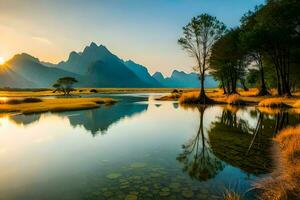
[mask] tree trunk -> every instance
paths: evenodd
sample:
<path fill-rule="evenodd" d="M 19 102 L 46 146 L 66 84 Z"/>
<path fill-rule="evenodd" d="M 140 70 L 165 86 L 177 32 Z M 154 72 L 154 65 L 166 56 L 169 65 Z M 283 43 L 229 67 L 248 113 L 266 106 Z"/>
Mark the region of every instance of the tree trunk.
<path fill-rule="evenodd" d="M 223 75 L 221 78 L 221 86 L 223 90 L 223 94 L 227 94 L 226 88 L 225 85 Z"/>
<path fill-rule="evenodd" d="M 257 95 L 258 96 L 267 96 L 271 95 L 268 90 L 266 86 L 264 75 L 264 70 L 263 65 L 261 59 L 259 61 L 260 70 L 261 82 L 261 86 L 259 91 Z"/>
<path fill-rule="evenodd" d="M 201 104 L 209 104 L 213 103 L 213 100 L 210 99 L 206 96 L 204 87 L 205 75 L 206 74 L 202 73 L 200 75 L 201 86 L 200 93 L 198 99 L 198 103 Z"/>

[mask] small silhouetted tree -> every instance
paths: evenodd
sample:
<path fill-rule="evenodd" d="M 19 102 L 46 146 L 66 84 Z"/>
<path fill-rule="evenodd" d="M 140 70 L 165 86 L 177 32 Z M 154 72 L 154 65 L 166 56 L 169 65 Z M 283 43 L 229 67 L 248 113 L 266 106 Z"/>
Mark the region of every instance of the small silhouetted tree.
<path fill-rule="evenodd" d="M 195 58 L 196 64 L 195 68 L 199 73 L 199 75 L 201 86 L 198 103 L 202 104 L 206 104 L 212 101 L 206 96 L 204 88 L 205 75 L 209 68 L 208 58 L 210 57 L 212 45 L 224 34 L 226 30 L 226 26 L 221 22 L 217 20 L 217 18 L 212 16 L 208 14 L 203 14 L 193 18 L 183 29 L 183 35 L 178 41 L 179 45 L 190 54 L 191 57 Z"/>
<path fill-rule="evenodd" d="M 74 84 L 78 82 L 75 78 L 71 77 L 61 77 L 63 78 L 59 78 L 55 84 L 52 86 L 57 89 L 54 91 L 61 91 L 65 94 L 63 95 L 70 95 L 70 92 L 74 90 L 73 87 Z"/>

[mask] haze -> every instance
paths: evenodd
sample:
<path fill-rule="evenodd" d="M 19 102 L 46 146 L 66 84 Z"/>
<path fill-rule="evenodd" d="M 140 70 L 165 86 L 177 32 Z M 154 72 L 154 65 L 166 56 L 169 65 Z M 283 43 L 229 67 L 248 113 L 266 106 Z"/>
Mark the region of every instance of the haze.
<path fill-rule="evenodd" d="M 225 1 L 219 0 L 136 0 L 91 0 L 87 1 L 77 0 L 29 0 L 25 1 L 15 0 L 0 0 L 0 57 L 6 60 L 17 53 L 26 52 L 44 61 L 56 63 L 62 60 L 66 60 L 71 50 L 80 51 L 92 41 L 106 46 L 114 53 L 124 59 L 131 59 L 148 67 L 151 73 L 161 71 L 168 76 L 173 69 L 183 70 L 188 72 L 192 70 L 193 62 L 179 46 L 177 40 L 181 34 L 183 26 L 187 24 L 192 17 L 205 12 L 214 15 L 228 26 L 233 27 L 238 25 L 240 17 L 247 11 L 264 2 L 263 0 L 229 0 Z"/>

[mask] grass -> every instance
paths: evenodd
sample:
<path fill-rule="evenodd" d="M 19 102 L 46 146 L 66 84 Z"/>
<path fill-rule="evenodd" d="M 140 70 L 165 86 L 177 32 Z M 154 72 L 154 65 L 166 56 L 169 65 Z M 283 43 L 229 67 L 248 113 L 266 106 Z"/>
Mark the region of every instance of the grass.
<path fill-rule="evenodd" d="M 300 108 L 300 100 L 297 100 L 293 106 L 295 108 Z"/>
<path fill-rule="evenodd" d="M 231 191 L 225 191 L 225 194 L 223 196 L 223 200 L 243 200 L 243 198 L 238 193 Z"/>
<path fill-rule="evenodd" d="M 90 94 L 99 93 L 129 93 L 127 92 L 134 93 L 151 92 L 151 93 L 155 92 L 162 93 L 170 93 L 175 89 L 171 88 L 76 88 L 74 92 L 71 93 L 74 95 Z M 54 93 L 53 92 L 54 90 L 50 88 L 36 89 L 13 89 L 4 88 L 0 89 L 0 97 L 33 97 L 54 96 L 61 96 L 64 94 L 58 92 Z M 195 89 L 179 88 L 183 91 L 186 92 L 197 90 Z"/>
<path fill-rule="evenodd" d="M 188 93 L 183 93 L 179 99 L 179 103 L 182 104 L 192 104 L 197 102 L 198 100 L 199 92 L 186 92 Z"/>
<path fill-rule="evenodd" d="M 30 98 L 18 99 L 8 99 L 10 100 L 0 102 L 1 103 L 12 104 L 16 104 L 29 103 L 33 103 L 42 102 L 42 99 L 38 98 L 32 98 L 28 97 Z"/>
<path fill-rule="evenodd" d="M 268 98 L 266 99 L 265 99 L 259 102 L 258 106 L 261 107 L 276 108 L 287 108 L 291 107 L 291 106 L 285 103 L 284 104 L 284 99 L 282 98 Z"/>
<path fill-rule="evenodd" d="M 109 105 L 117 102 L 113 99 L 109 98 L 66 98 L 48 99 L 44 99 L 40 101 L 36 100 L 36 98 L 26 98 L 24 99 L 13 100 L 13 103 L 11 103 L 11 100 L 5 101 L 0 104 L 0 112 L 5 112 L 7 113 L 12 112 L 16 112 L 24 114 L 28 114 L 46 112 L 58 112 L 74 110 L 78 110 L 96 108 L 102 105 Z"/>
<path fill-rule="evenodd" d="M 240 95 L 236 94 L 232 95 L 224 95 L 222 89 L 206 89 L 206 93 L 207 97 L 213 100 L 217 104 L 226 104 L 239 106 L 242 105 L 259 105 L 260 108 L 264 107 L 275 108 L 289 108 L 291 107 L 300 108 L 300 92 L 294 92 L 293 97 L 289 98 L 283 98 L 274 96 L 274 98 L 257 96 L 258 90 L 253 88 L 248 91 L 244 91 L 238 88 L 238 92 Z M 197 103 L 197 97 L 199 94 L 199 89 L 191 89 L 189 90 L 184 90 L 180 97 L 172 95 L 166 95 L 156 99 L 157 100 L 163 100 L 178 101 L 182 104 L 192 104 Z M 271 90 L 271 95 L 276 95 L 276 92 Z"/>
<path fill-rule="evenodd" d="M 228 96 L 226 102 L 228 103 L 226 104 L 238 106 L 250 104 L 248 102 L 242 99 L 240 95 L 236 94 L 233 94 Z"/>
<path fill-rule="evenodd" d="M 300 125 L 294 127 L 290 127 L 283 130 L 278 134 L 274 140 L 278 144 L 274 148 L 274 155 L 277 162 L 276 167 L 273 173 L 271 178 L 267 178 L 256 184 L 256 186 L 259 190 L 261 199 L 270 200 L 276 199 L 280 200 L 295 199 L 299 199 L 300 189 Z"/>

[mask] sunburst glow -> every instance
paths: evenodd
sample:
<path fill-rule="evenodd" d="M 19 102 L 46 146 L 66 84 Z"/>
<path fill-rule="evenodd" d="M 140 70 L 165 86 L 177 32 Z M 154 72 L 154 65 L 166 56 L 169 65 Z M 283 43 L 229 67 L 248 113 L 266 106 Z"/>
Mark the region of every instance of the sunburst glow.
<path fill-rule="evenodd" d="M 4 64 L 5 62 L 5 61 L 4 57 L 0 57 L 0 65 Z"/>

